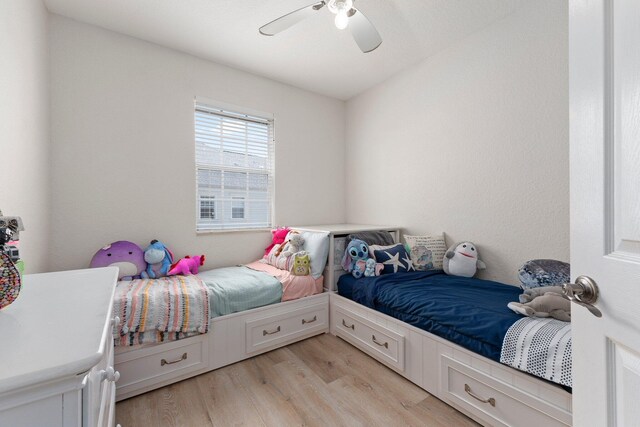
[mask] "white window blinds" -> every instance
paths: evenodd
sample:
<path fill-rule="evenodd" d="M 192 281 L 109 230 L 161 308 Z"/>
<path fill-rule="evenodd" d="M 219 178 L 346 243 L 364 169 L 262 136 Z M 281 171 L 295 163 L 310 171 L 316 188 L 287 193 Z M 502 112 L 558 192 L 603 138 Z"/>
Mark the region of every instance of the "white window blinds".
<path fill-rule="evenodd" d="M 272 226 L 274 145 L 273 138 L 273 120 L 212 107 L 196 101 L 195 112 L 196 176 L 197 184 L 197 231 L 238 229 L 267 228 Z"/>

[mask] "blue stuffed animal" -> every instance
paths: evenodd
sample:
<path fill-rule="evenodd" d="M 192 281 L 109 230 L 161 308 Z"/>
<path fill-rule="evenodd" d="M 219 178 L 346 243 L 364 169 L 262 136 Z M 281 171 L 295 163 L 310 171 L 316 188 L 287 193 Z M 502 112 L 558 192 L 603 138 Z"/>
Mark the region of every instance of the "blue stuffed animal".
<path fill-rule="evenodd" d="M 144 250 L 144 259 L 147 264 L 147 269 L 141 273 L 142 278 L 150 278 L 154 279 L 159 277 L 166 276 L 173 262 L 173 254 L 164 244 L 155 239 L 151 241 L 149 246 Z"/>
<path fill-rule="evenodd" d="M 370 276 L 379 275 L 382 268 L 382 266 L 376 263 L 375 260 L 369 258 L 369 248 L 366 242 L 354 238 L 347 246 L 344 253 L 341 264 L 344 270 L 351 273 L 357 279 L 364 276 Z M 373 261 L 373 265 L 371 265 L 371 261 Z"/>

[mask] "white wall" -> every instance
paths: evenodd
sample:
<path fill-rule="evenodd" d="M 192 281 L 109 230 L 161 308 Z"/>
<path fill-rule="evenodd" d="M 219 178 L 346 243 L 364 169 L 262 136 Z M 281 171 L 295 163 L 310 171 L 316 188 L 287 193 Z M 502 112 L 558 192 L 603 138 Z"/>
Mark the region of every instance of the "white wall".
<path fill-rule="evenodd" d="M 515 271 L 524 260 L 535 258 L 552 258 L 569 261 L 568 60 L 567 30 L 568 20 L 567 1 L 541 0 L 528 3 L 515 13 L 351 100 L 347 104 L 347 218 L 350 222 L 399 224 L 409 233 L 446 232 L 448 245 L 460 240 L 471 240 L 477 244 L 489 269 L 480 276 L 512 283 L 517 281 Z"/>
<path fill-rule="evenodd" d="M 26 231 L 21 234 L 20 250 L 28 273 L 40 272 L 47 269 L 48 255 L 50 202 L 49 119 L 49 60 L 47 36 L 48 26 L 48 13 L 40 0 L 1 0 L 0 6 L 0 207 L 5 215 L 17 215 L 22 216 Z"/>
<path fill-rule="evenodd" d="M 270 240 L 269 232 L 243 232 L 199 235 L 195 234 L 194 95 L 255 110 L 273 113 L 275 117 L 276 151 L 276 223 L 281 224 L 344 222 L 344 125 L 345 107 L 344 102 L 311 93 L 129 37 L 53 15 L 51 19 L 53 188 L 52 247 L 57 256 L 52 262 L 53 269 L 86 267 L 96 250 L 107 243 L 124 238 L 145 246 L 150 239 L 158 238 L 171 247 L 177 256 L 206 253 L 208 268 L 256 260 Z"/>

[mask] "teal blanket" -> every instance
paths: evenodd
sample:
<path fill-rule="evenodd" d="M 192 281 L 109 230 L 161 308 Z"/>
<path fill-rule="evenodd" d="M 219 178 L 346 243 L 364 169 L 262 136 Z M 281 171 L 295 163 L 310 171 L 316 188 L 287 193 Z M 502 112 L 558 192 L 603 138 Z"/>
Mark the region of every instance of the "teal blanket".
<path fill-rule="evenodd" d="M 212 318 L 280 302 L 282 298 L 282 285 L 277 279 L 263 272 L 253 270 L 243 266 L 221 268 L 200 272 L 198 276 L 210 290 L 209 297 L 210 317 Z"/>

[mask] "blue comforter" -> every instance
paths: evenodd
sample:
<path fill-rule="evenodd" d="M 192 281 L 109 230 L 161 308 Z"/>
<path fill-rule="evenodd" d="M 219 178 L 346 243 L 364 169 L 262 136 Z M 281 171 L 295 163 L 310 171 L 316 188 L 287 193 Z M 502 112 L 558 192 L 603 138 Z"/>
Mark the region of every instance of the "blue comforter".
<path fill-rule="evenodd" d="M 399 273 L 356 279 L 350 275 L 343 275 L 338 281 L 338 290 L 340 294 L 356 302 L 439 336 L 493 360 L 499 361 L 503 339 L 510 326 L 522 317 L 506 307 L 508 302 L 517 301 L 521 290 L 517 287 L 491 281 L 446 275 L 441 271 Z"/>

